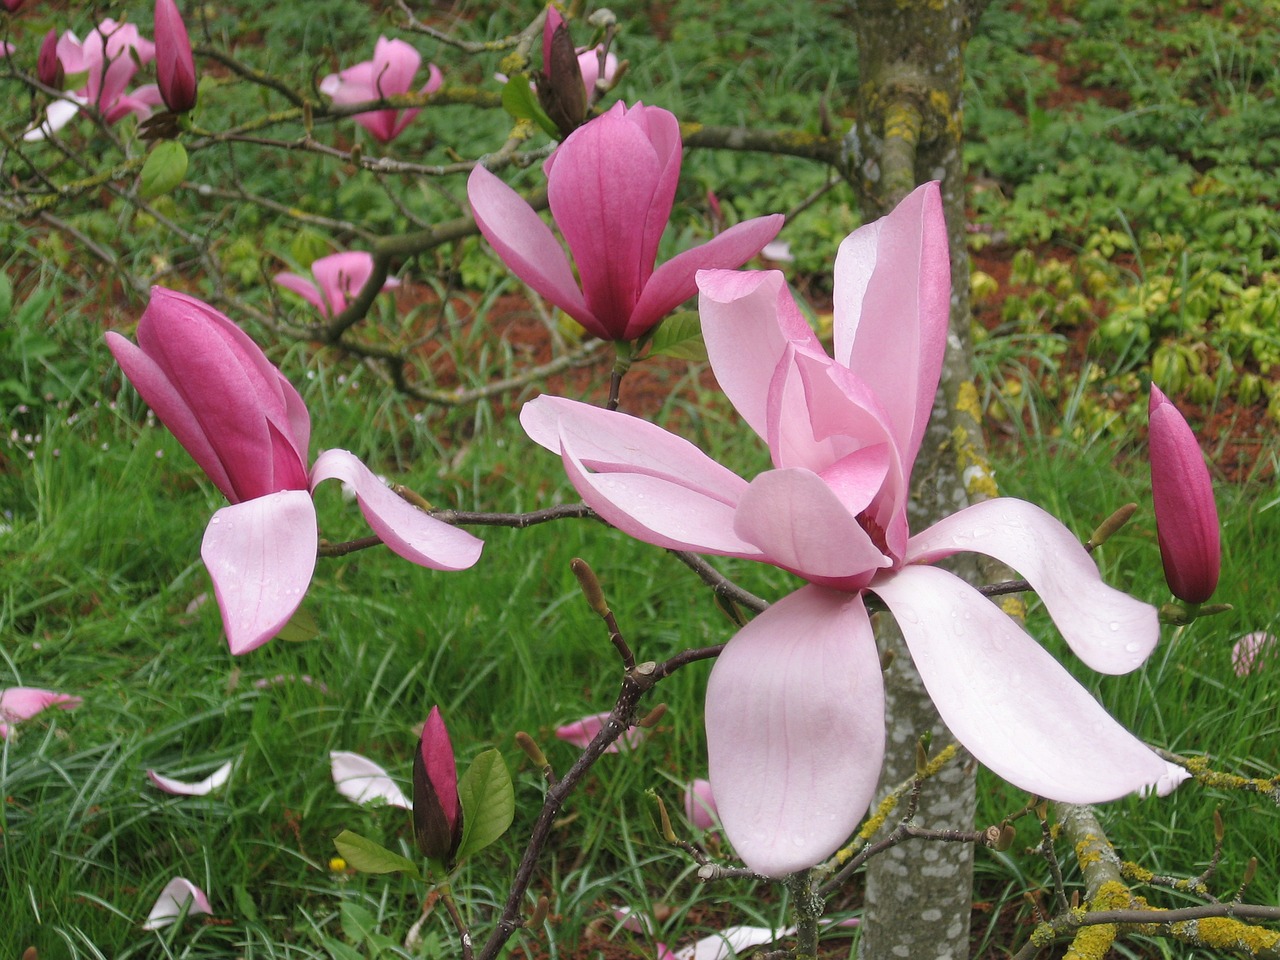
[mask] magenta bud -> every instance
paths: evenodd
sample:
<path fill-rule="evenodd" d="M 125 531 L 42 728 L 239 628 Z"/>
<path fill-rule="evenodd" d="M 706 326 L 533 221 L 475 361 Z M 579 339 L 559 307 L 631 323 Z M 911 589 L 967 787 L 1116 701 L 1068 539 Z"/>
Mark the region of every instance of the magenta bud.
<path fill-rule="evenodd" d="M 456 853 L 462 836 L 463 817 L 457 786 L 458 781 L 455 758 L 448 732 L 438 708 L 433 706 L 424 726 L 414 761 L 413 780 L 413 817 L 415 840 L 420 851 L 430 859 L 448 863 Z"/>
<path fill-rule="evenodd" d="M 588 106 L 587 96 L 580 64 L 568 27 L 559 13 L 553 6 L 548 6 L 544 27 L 542 72 L 536 87 L 539 102 L 562 136 L 567 136 L 585 120 Z"/>
<path fill-rule="evenodd" d="M 1153 383 L 1149 406 L 1149 449 L 1152 489 L 1159 545 L 1166 580 L 1174 596 L 1188 604 L 1199 604 L 1209 599 L 1218 584 L 1221 560 L 1220 531 L 1210 475 L 1195 435 L 1179 411 Z"/>
<path fill-rule="evenodd" d="M 11 13 L 16 12 L 23 4 L 25 0 L 2 0 L 5 9 Z"/>
<path fill-rule="evenodd" d="M 37 76 L 41 83 L 53 89 L 62 90 L 65 78 L 64 69 L 57 53 L 58 36 L 56 29 L 50 29 L 43 39 L 38 55 L 37 66 Z"/>
<path fill-rule="evenodd" d="M 172 113 L 182 113 L 191 110 L 196 103 L 197 84 L 192 50 L 187 30 L 174 0 L 156 0 L 154 18 L 157 79 L 162 99 Z"/>

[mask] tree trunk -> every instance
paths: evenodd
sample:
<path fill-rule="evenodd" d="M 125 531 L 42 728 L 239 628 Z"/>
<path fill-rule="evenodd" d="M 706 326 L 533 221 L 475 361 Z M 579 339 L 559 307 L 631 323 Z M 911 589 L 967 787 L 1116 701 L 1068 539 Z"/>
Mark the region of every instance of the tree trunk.
<path fill-rule="evenodd" d="M 965 244 L 961 106 L 964 50 L 981 3 L 958 0 L 856 0 L 851 5 L 859 62 L 857 119 L 850 136 L 854 178 L 864 199 L 864 220 L 885 214 L 921 181 L 941 179 L 950 240 L 953 289 L 950 338 L 934 413 L 913 472 L 911 527 L 918 530 L 990 493 L 990 472 L 985 469 L 975 393 L 970 381 L 968 256 Z M 861 959 L 961 960 L 968 956 L 973 850 L 969 845 L 907 842 L 869 861 L 861 943 Z M 885 676 L 888 740 L 881 790 L 885 792 L 915 775 L 915 741 L 928 732 L 936 749 L 954 740 L 937 715 L 892 621 L 883 618 L 882 640 L 896 655 Z M 974 762 L 964 753 L 924 787 L 915 821 L 921 826 L 941 830 L 972 830 L 975 809 Z M 971 563 L 951 568 L 967 579 L 978 580 L 978 567 Z"/>

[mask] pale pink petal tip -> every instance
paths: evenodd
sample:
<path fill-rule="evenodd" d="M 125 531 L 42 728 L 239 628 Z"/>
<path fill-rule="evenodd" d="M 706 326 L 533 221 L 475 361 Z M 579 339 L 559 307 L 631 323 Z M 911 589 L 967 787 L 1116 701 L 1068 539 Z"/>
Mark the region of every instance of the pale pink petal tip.
<path fill-rule="evenodd" d="M 161 775 L 154 770 L 147 770 L 147 776 L 160 790 L 171 794 L 189 796 L 201 796 L 206 795 L 224 786 L 229 780 L 232 770 L 232 761 L 227 761 L 210 775 L 200 781 L 188 782 Z"/>
<path fill-rule="evenodd" d="M 1182 783 L 1192 776 L 1189 772 L 1176 764 L 1165 762 L 1165 772 L 1152 784 L 1139 790 L 1139 796 L 1146 798 L 1153 793 L 1159 797 L 1164 797 L 1169 795 Z"/>
<path fill-rule="evenodd" d="M 157 930 L 173 923 L 185 911 L 188 916 L 212 913 L 206 893 L 185 878 L 176 877 L 167 884 L 152 908 L 146 921 L 141 928 L 145 930 Z"/>
<path fill-rule="evenodd" d="M 580 720 L 557 728 L 555 732 L 556 737 L 584 750 L 598 734 L 609 716 L 608 711 L 585 717 Z M 632 725 L 622 736 L 607 747 L 605 752 L 614 753 L 635 748 L 641 743 L 647 734 L 646 730 Z"/>
<path fill-rule="evenodd" d="M 14 723 L 26 720 L 51 707 L 57 707 L 64 710 L 75 709 L 84 703 L 80 697 L 37 688 L 13 687 L 0 691 L 0 718 Z"/>
<path fill-rule="evenodd" d="M 696 779 L 687 785 L 684 798 L 685 818 L 697 829 L 706 831 L 713 828 L 718 823 L 718 813 L 710 782 L 705 779 Z"/>
<path fill-rule="evenodd" d="M 1277 640 L 1275 636 L 1265 631 L 1256 631 L 1243 636 L 1237 640 L 1232 649 L 1232 666 L 1237 676 L 1243 677 L 1264 666 L 1269 659 L 1274 659 L 1277 654 Z"/>
<path fill-rule="evenodd" d="M 412 803 L 384 769 L 362 755 L 345 751 L 330 751 L 333 780 L 339 792 L 348 799 L 360 805 L 368 804 L 379 800 L 388 805 L 412 810 Z"/>

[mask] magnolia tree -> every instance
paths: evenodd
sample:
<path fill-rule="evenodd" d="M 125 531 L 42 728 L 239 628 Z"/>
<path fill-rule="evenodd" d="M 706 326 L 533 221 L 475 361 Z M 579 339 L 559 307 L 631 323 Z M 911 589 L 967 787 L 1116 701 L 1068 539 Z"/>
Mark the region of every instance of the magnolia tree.
<path fill-rule="evenodd" d="M 8 1 L 9 77 L 33 104 L 29 125 L 5 136 L 6 165 L 21 188 L 4 201 L 14 214 L 59 226 L 57 210 L 104 188 L 158 219 L 200 251 L 190 272 L 153 287 L 134 331 L 106 335 L 121 372 L 229 502 L 209 519 L 201 548 L 232 654 L 246 655 L 291 629 L 318 562 L 381 544 L 434 575 L 512 560 L 488 555 L 470 528 L 602 519 L 601 542 L 627 535 L 673 553 L 725 601 L 739 625 L 724 643 L 647 661 L 630 644 L 589 564 L 575 560 L 574 572 L 610 638 L 621 681 L 611 709 L 556 732 L 582 749 L 570 769 L 556 772 L 531 735 L 516 740 L 546 780 L 542 798 L 517 794 L 500 751 L 483 751 L 460 776 L 444 717 L 431 707 L 413 757 L 411 799 L 373 762 L 335 751 L 332 776 L 344 796 L 410 809 L 420 861 L 348 831 L 335 838 L 336 850 L 358 870 L 406 873 L 424 883 L 424 904 L 443 903 L 459 956 L 493 960 L 519 928 L 537 934 L 552 905 L 533 893 L 555 818 L 604 753 L 635 745 L 662 712 L 645 698 L 677 670 L 714 658 L 704 704 L 710 780 L 690 783 L 683 803 L 691 824 L 724 830 L 724 857 L 680 836 L 659 800 L 661 832 L 704 882 L 743 876 L 786 886 L 793 915 L 785 930 L 732 926 L 678 954 L 704 960 L 780 939 L 797 958 L 816 955 L 824 904 L 873 859 L 909 840 L 1007 850 L 1018 818 L 1039 818 L 1056 900 L 1018 956 L 1070 938 L 1077 956 L 1101 956 L 1123 928 L 1274 956 L 1277 938 L 1250 921 L 1280 918 L 1279 908 L 1213 900 L 1180 911 L 1150 908 L 1121 881 L 1114 855 L 1082 806 L 1141 792 L 1163 797 L 1189 777 L 1224 777 L 1136 739 L 994 600 L 1034 590 L 1074 654 L 1096 672 L 1120 675 L 1140 666 L 1158 644 L 1161 619 L 1182 624 L 1210 611 L 1221 557 L 1213 491 L 1198 443 L 1173 403 L 1152 387 L 1149 444 L 1159 546 L 1174 603 L 1161 611 L 1104 583 L 1090 554 L 1132 514 L 1126 507 L 1083 542 L 1041 507 L 1019 499 L 990 497 L 911 530 L 912 471 L 925 446 L 953 328 L 953 240 L 939 183 L 918 185 L 831 250 L 835 302 L 829 342 L 819 337 L 779 271 L 744 269 L 782 230 L 782 213 L 744 220 L 658 264 L 688 141 L 805 154 L 855 180 L 866 173 L 841 162 L 838 135 L 811 141 L 702 129 L 685 139 L 677 116 L 632 91 L 607 103 L 626 71 L 612 49 L 617 24 L 605 10 L 588 19 L 600 44 L 575 47 L 572 24 L 553 6 L 515 35 L 468 46 L 403 12 L 402 33 L 452 43 L 460 56 L 508 48 L 502 94 L 449 89 L 448 66 L 426 65 L 411 39 L 370 36 L 372 60 L 346 63 L 314 85 L 256 71 L 215 46 L 194 49 L 174 0 L 156 2 L 153 40 L 124 18 L 28 36 L 17 3 Z M 310 415 L 293 384 L 228 313 L 244 315 L 278 334 L 336 345 L 380 366 L 411 397 L 453 403 L 480 399 L 613 352 L 607 397 L 601 407 L 544 393 L 518 413 L 532 455 L 559 457 L 578 502 L 509 515 L 434 508 L 411 490 L 386 484 L 347 450 L 313 450 Z M 224 146 L 302 151 L 386 176 L 465 178 L 469 216 L 391 238 L 328 224 L 368 242 L 270 278 L 315 309 L 311 325 L 282 324 L 240 295 L 214 250 L 152 202 L 185 186 L 190 164 Z M 420 386 L 405 355 L 360 335 L 398 260 L 477 230 L 513 275 L 582 328 L 554 361 L 448 396 Z M 698 343 L 738 419 L 736 442 L 763 444 L 772 468 L 741 477 L 677 434 L 619 410 L 624 379 L 634 363 L 661 352 L 688 353 Z M 450 100 L 511 114 L 510 136 L 486 155 L 431 168 L 413 159 L 335 146 L 321 136 L 359 123 L 378 144 L 392 145 L 426 105 Z M 884 782 L 886 723 L 883 649 L 871 624 L 873 613 L 889 614 L 953 744 L 916 739 L 906 778 Z M 1025 807 L 994 825 L 939 830 L 916 819 L 925 783 L 970 756 L 1031 796 Z M 460 910 L 449 883 L 459 864 L 479 857 L 518 820 L 528 835 L 499 907 L 490 913 Z M 286 112 L 213 130 L 200 126 L 198 103 L 221 89 L 202 80 L 198 60 L 227 84 L 253 84 L 292 103 Z M 330 478 L 351 490 L 374 535 L 342 544 L 321 539 L 311 491 Z M 797 575 L 805 585 L 767 602 L 722 576 L 705 555 L 760 561 Z M 1046 804 L 1055 800 L 1069 838 L 1091 842 L 1085 909 L 1068 904 Z M 143 925 L 153 930 L 188 914 L 235 910 L 182 877 L 173 879 Z M 74 709 L 87 694 L 12 687 L 0 694 L 0 737 L 41 709 Z M 977 586 L 938 564 L 962 552 L 988 556 L 1022 577 Z M 220 789 L 234 773 L 229 764 L 197 784 L 149 772 L 158 789 L 191 796 Z M 546 187 L 522 196 L 503 179 L 504 169 L 541 162 Z M 1262 634 L 1243 642 L 1236 664 L 1245 671 L 1275 643 Z M 299 140 L 272 139 L 272 125 L 302 123 Z M 425 908 L 407 943 L 420 944 L 433 914 Z M 646 932 L 650 919 L 625 909 L 618 921 Z M 909 927 L 924 905 L 903 902 L 897 921 Z M 170 288 L 201 282 L 212 292 L 204 299 Z M 71 232 L 113 269 L 112 253 Z M 145 290 L 147 277 L 130 270 L 125 283 Z M 241 190 L 238 202 L 275 209 Z M 113 155 L 82 153 L 89 140 Z M 697 314 L 675 311 L 696 296 Z"/>

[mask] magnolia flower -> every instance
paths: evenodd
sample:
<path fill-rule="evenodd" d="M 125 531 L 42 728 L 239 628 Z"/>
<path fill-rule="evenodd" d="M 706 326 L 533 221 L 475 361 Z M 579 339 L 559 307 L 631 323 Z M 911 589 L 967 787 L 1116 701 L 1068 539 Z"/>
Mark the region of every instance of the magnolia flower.
<path fill-rule="evenodd" d="M 1232 666 L 1237 676 L 1243 677 L 1262 667 L 1268 659 L 1276 656 L 1278 643 L 1277 638 L 1268 631 L 1256 631 L 1240 637 L 1232 647 Z"/>
<path fill-rule="evenodd" d="M 451 861 L 462 839 L 463 813 L 458 790 L 458 780 L 455 757 L 450 738 L 438 707 L 433 706 L 424 725 L 414 760 L 413 779 L 413 816 L 415 840 L 421 853 L 428 858 L 446 863 Z"/>
<path fill-rule="evenodd" d="M 1153 382 L 1149 402 L 1149 448 L 1152 490 L 1160 551 L 1166 580 L 1174 596 L 1188 603 L 1199 604 L 1209 599 L 1218 584 L 1221 559 L 1220 532 L 1211 479 L 1195 435 L 1179 411 Z"/>
<path fill-rule="evenodd" d="M 7 738 L 11 729 L 9 725 L 24 721 L 33 717 L 48 708 L 57 707 L 63 710 L 70 710 L 82 706 L 83 698 L 42 689 L 23 687 L 11 687 L 0 691 L 0 739 Z"/>
<path fill-rule="evenodd" d="M 353 802 L 362 805 L 377 801 L 408 810 L 412 810 L 412 803 L 384 769 L 364 756 L 349 751 L 330 751 L 331 774 L 339 793 Z"/>
<path fill-rule="evenodd" d="M 58 90 L 62 89 L 65 78 L 63 67 L 57 53 L 58 36 L 56 30 L 51 28 L 45 36 L 38 53 L 37 62 L 37 77 L 41 83 Z"/>
<path fill-rule="evenodd" d="M 85 106 L 97 107 L 106 123 L 112 124 L 132 113 L 145 120 L 162 100 L 158 86 L 146 85 L 126 94 L 125 89 L 132 80 L 140 64 L 149 63 L 155 57 L 155 45 L 141 36 L 135 25 L 106 18 L 91 31 L 83 43 L 69 30 L 56 41 L 53 52 L 65 78 L 84 77 L 82 84 L 48 106 L 45 122 L 23 135 L 26 141 L 43 140 L 63 127 Z M 57 70 L 49 63 L 48 53 L 42 44 L 41 77 L 55 78 Z"/>
<path fill-rule="evenodd" d="M 718 811 L 710 782 L 705 779 L 696 779 L 687 785 L 684 797 L 684 807 L 686 818 L 692 826 L 700 830 L 711 830 L 718 821 Z"/>
<path fill-rule="evenodd" d="M 172 924 L 185 911 L 188 916 L 211 913 L 211 907 L 206 894 L 198 887 L 185 878 L 176 877 L 167 884 L 152 908 L 146 921 L 141 928 L 150 931 L 157 930 Z"/>
<path fill-rule="evenodd" d="M 192 50 L 187 30 L 174 0 L 156 0 L 154 16 L 157 79 L 159 90 L 168 109 L 174 113 L 182 113 L 191 110 L 196 103 L 197 85 Z"/>
<path fill-rule="evenodd" d="M 521 422 L 534 441 L 560 454 L 577 492 L 601 517 L 634 537 L 663 547 L 748 558 L 781 566 L 810 582 L 763 612 L 731 639 L 711 672 L 706 701 L 710 777 L 725 833 L 748 867 L 778 877 L 813 865 L 843 844 L 868 808 L 877 784 L 885 742 L 884 695 L 878 652 L 862 593 L 871 591 L 894 615 L 938 712 L 959 741 L 997 774 L 1029 792 L 1066 802 L 1095 803 L 1155 785 L 1163 794 L 1186 776 L 1123 729 L 1046 651 L 973 587 L 931 564 L 963 549 L 985 553 L 1017 569 L 1030 581 L 1073 649 L 1092 669 L 1121 673 L 1141 665 L 1159 638 L 1155 609 L 1105 585 L 1079 541 L 1049 514 L 1021 500 L 997 499 L 966 508 L 912 538 L 906 511 L 911 470 L 933 405 L 947 336 L 950 282 L 946 234 L 938 185 L 919 187 L 886 218 L 860 228 L 843 242 L 835 265 L 834 358 L 828 356 L 776 272 L 702 271 L 698 276 L 702 325 L 712 369 L 739 414 L 768 444 L 775 467 L 748 483 L 686 442 L 643 420 L 563 399 L 542 396 L 524 405 Z"/>
<path fill-rule="evenodd" d="M 411 92 L 415 76 L 421 64 L 421 54 L 406 41 L 381 37 L 377 41 L 373 60 L 359 63 L 336 74 L 330 74 L 321 81 L 320 92 L 332 98 L 335 105 L 348 105 L 373 101 Z M 420 108 L 384 109 L 355 114 L 355 120 L 363 126 L 380 142 L 386 143 L 396 138 L 419 112 Z M 418 92 L 422 94 L 434 93 L 442 84 L 442 73 L 435 64 L 428 64 L 429 80 Z"/>
<path fill-rule="evenodd" d="M 219 789 L 227 783 L 232 771 L 232 761 L 227 761 L 210 775 L 199 781 L 192 782 L 184 781 L 162 775 L 151 769 L 146 771 L 147 776 L 157 788 L 167 793 L 186 796 L 203 796 Z"/>
<path fill-rule="evenodd" d="M 468 194 L 478 227 L 503 261 L 523 282 L 579 322 L 592 335 L 609 340 L 634 340 L 655 326 L 665 315 L 696 292 L 695 273 L 702 268 L 740 266 L 776 235 L 785 218 L 775 215 L 745 221 L 654 269 L 659 242 L 672 208 L 681 164 L 681 141 L 678 122 L 671 112 L 638 104 L 629 109 L 621 103 L 575 130 L 544 163 L 551 212 L 572 253 L 582 286 L 551 231 L 517 193 L 480 165 L 469 175 Z"/>
<path fill-rule="evenodd" d="M 610 714 L 605 712 L 584 717 L 577 721 L 558 727 L 554 736 L 584 750 L 599 733 Z M 636 748 L 645 738 L 647 731 L 637 726 L 631 726 L 616 740 L 607 747 L 604 752 L 615 753 Z"/>
<path fill-rule="evenodd" d="M 318 309 L 323 317 L 329 318 L 341 313 L 365 285 L 373 271 L 373 255 L 363 251 L 350 251 L 324 256 L 312 262 L 311 269 L 314 281 L 290 272 L 279 273 L 273 278 L 277 284 L 299 295 Z M 400 281 L 389 277 L 382 286 L 383 291 L 400 285 Z"/>
<path fill-rule="evenodd" d="M 431 517 L 402 500 L 353 455 L 340 449 L 322 452 L 308 473 L 309 415 L 299 395 L 250 338 L 223 314 L 192 297 L 156 286 L 137 328 L 138 346 L 116 333 L 106 334 L 110 349 L 137 391 L 232 504 L 215 512 L 206 530 L 201 553 L 213 582 L 232 654 L 242 654 L 266 642 L 287 623 L 302 601 L 315 567 L 318 537 L 312 490 L 325 479 L 338 479 L 353 488 L 365 518 L 392 551 L 418 565 L 439 570 L 459 570 L 475 564 L 483 544 L 476 538 Z"/>

